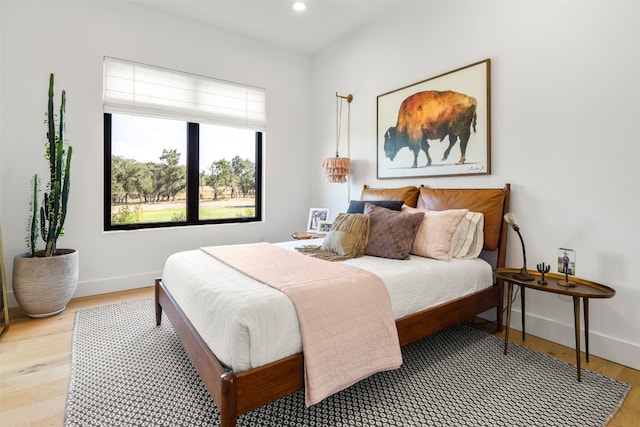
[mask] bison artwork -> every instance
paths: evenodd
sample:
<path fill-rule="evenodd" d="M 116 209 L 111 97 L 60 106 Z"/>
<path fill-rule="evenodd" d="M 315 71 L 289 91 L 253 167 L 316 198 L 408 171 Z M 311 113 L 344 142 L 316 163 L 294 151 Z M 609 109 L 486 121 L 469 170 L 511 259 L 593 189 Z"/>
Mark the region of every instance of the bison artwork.
<path fill-rule="evenodd" d="M 449 136 L 449 145 L 444 154 L 442 161 L 447 159 L 454 144 L 459 138 L 461 155 L 457 164 L 464 164 L 467 145 L 471 134 L 471 126 L 475 134 L 477 118 L 476 114 L 477 102 L 475 98 L 461 93 L 450 91 L 426 91 L 416 93 L 406 98 L 399 108 L 396 126 L 389 128 L 385 134 L 384 150 L 386 157 L 393 161 L 397 154 L 402 148 L 406 147 L 413 152 L 414 158 L 412 167 L 416 169 L 418 156 L 421 149 L 426 153 L 428 167 L 432 162 L 429 152 L 429 140 L 442 140 Z"/>

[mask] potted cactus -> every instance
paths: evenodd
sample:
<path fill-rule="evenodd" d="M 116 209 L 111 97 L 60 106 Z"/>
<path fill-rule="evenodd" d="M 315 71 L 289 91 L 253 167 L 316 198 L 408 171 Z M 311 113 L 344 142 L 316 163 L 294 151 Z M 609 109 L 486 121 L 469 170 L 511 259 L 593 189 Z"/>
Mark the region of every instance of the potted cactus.
<path fill-rule="evenodd" d="M 66 218 L 70 184 L 70 170 L 72 147 L 65 144 L 65 132 L 66 92 L 62 91 L 60 108 L 57 120 L 58 127 L 56 130 L 56 119 L 54 111 L 54 74 L 49 79 L 47 123 L 47 140 L 45 156 L 49 164 L 49 182 L 44 192 L 42 204 L 38 203 L 39 191 L 37 174 L 33 177 L 29 230 L 27 241 L 29 252 L 14 257 L 13 274 L 13 288 L 16 299 L 26 314 L 31 317 L 45 317 L 57 314 L 65 309 L 75 290 L 78 278 L 78 252 L 73 249 L 61 249 L 57 247 L 57 240 L 64 232 L 64 223 Z M 37 250 L 37 240 L 40 235 L 46 246 L 41 250 Z"/>

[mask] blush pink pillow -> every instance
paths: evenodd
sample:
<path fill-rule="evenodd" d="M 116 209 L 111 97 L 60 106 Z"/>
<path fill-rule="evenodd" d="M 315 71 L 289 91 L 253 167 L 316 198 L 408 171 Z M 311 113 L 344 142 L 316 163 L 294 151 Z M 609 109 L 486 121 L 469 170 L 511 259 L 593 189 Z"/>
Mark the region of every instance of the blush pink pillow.
<path fill-rule="evenodd" d="M 413 242 L 411 253 L 419 256 L 448 261 L 452 259 L 451 248 L 453 235 L 458 225 L 463 218 L 468 213 L 468 209 L 454 209 L 442 211 L 435 211 L 413 208 L 405 206 L 401 210 L 410 213 L 424 212 L 424 216 L 416 231 L 416 235 Z"/>

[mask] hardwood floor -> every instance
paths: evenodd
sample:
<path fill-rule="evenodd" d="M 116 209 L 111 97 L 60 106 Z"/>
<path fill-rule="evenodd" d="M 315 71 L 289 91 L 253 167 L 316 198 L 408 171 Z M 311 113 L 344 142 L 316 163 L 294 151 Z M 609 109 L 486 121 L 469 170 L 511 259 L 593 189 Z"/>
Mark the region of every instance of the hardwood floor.
<path fill-rule="evenodd" d="M 44 319 L 12 318 L 12 323 L 0 344 L 0 424 L 7 427 L 36 426 L 63 426 L 70 367 L 71 342 L 76 310 L 89 307 L 120 302 L 153 295 L 153 287 L 81 298 L 72 300 L 65 311 L 59 315 Z M 631 384 L 632 388 L 620 409 L 609 423 L 608 427 L 627 427 L 640 425 L 640 371 L 623 366 L 591 355 L 588 365 L 583 359 L 583 367 Z M 525 343 L 521 339 L 521 334 L 512 332 L 511 341 L 575 364 L 575 350 L 527 334 Z M 492 332 L 494 325 L 480 322 L 472 324 L 477 328 Z"/>
<path fill-rule="evenodd" d="M 63 426 L 70 367 L 71 343 L 76 310 L 135 299 L 153 295 L 153 287 L 75 299 L 70 302 L 65 311 L 58 315 L 43 319 L 11 318 L 11 323 L 0 344 L 0 425 L 10 427 L 33 426 Z"/>

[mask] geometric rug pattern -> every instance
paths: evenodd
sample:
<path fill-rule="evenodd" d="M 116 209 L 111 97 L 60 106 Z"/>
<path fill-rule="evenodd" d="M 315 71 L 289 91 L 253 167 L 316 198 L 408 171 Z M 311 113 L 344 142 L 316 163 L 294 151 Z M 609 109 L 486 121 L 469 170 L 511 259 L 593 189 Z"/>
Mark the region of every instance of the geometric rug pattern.
<path fill-rule="evenodd" d="M 576 382 L 576 366 L 510 343 L 508 356 L 503 354 L 503 341 L 495 336 L 459 324 L 403 348 L 403 364 L 399 369 L 376 374 L 308 408 L 304 404 L 304 395 L 301 391 L 239 417 L 238 426 L 310 427 L 345 426 L 510 426 L 603 426 L 620 406 L 630 389 L 629 385 L 582 368 L 582 382 Z M 72 346 L 71 373 L 64 426 L 219 426 L 218 412 L 167 318 L 157 328 L 152 297 L 77 311 Z"/>

